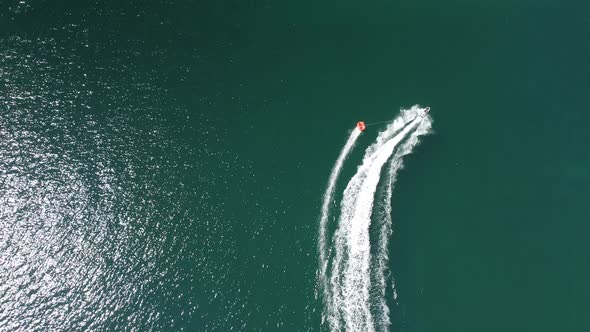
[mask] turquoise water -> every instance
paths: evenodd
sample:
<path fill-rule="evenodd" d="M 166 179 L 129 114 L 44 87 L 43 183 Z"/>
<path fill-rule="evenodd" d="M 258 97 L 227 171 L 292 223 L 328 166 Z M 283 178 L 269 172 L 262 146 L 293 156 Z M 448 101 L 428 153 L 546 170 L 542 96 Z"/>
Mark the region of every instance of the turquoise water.
<path fill-rule="evenodd" d="M 392 200 L 393 233 L 390 244 L 390 271 L 395 279 L 397 300 L 390 300 L 392 331 L 587 331 L 590 266 L 587 217 L 590 177 L 590 116 L 587 110 L 590 9 L 584 1 L 563 4 L 549 1 L 495 2 L 374 1 L 369 4 L 349 1 L 317 2 L 148 2 L 105 2 L 0 1 L 0 331 L 86 330 L 191 331 L 319 331 L 322 307 L 316 293 L 318 222 L 322 197 L 334 161 L 356 121 L 391 121 L 402 109 L 418 103 L 432 107 L 433 132 L 404 159 L 405 168 L 399 172 Z M 365 149 L 386 125 L 368 127 L 343 169 L 338 189 L 353 175 Z"/>

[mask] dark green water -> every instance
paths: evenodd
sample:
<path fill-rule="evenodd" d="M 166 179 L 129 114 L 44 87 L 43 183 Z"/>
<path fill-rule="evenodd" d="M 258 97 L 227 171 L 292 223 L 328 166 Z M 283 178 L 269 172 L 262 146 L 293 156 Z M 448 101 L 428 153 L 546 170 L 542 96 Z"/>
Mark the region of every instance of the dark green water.
<path fill-rule="evenodd" d="M 398 298 L 391 306 L 393 331 L 589 331 L 590 257 L 588 203 L 590 196 L 590 113 L 587 105 L 590 71 L 590 8 L 586 2 L 519 1 L 483 1 L 476 5 L 464 1 L 278 2 L 105 1 L 0 1 L 0 330 L 7 331 L 231 331 L 319 331 L 322 304 L 315 297 L 318 217 L 323 192 L 333 163 L 353 124 L 361 118 L 369 122 L 393 119 L 401 106 L 431 105 L 435 131 L 406 158 L 393 195 L 393 229 L 390 270 L 395 278 Z M 354 172 L 362 151 L 380 128 L 371 127 L 343 169 L 344 180 Z"/>

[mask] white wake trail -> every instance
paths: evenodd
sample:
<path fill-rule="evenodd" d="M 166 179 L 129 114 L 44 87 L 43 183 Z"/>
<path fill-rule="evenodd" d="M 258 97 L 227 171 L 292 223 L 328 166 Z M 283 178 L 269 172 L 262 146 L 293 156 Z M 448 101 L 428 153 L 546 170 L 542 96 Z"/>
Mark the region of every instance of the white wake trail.
<path fill-rule="evenodd" d="M 396 151 L 390 163 L 388 180 L 386 184 L 385 193 L 383 204 L 384 215 L 379 234 L 377 258 L 375 275 L 376 285 L 375 284 L 376 291 L 373 293 L 379 297 L 376 301 L 378 310 L 380 315 L 379 330 L 385 331 L 389 330 L 390 322 L 389 310 L 386 297 L 387 282 L 389 273 L 388 269 L 389 255 L 388 249 L 389 243 L 389 239 L 392 233 L 392 221 L 391 216 L 392 208 L 391 204 L 393 191 L 397 174 L 403 167 L 403 157 L 411 153 L 413 149 L 419 142 L 419 137 L 430 133 L 432 125 L 432 121 L 429 117 L 425 117 L 416 130 L 410 134 L 410 136 Z M 395 290 L 395 285 L 393 280 L 392 283 L 394 301 L 397 296 Z"/>
<path fill-rule="evenodd" d="M 342 287 L 344 312 L 344 319 L 347 331 L 374 331 L 373 318 L 370 309 L 370 249 L 369 228 L 372 212 L 375 192 L 380 179 L 381 169 L 393 153 L 396 146 L 419 124 L 422 119 L 418 117 L 401 132 L 385 144 L 377 151 L 377 155 L 370 168 L 357 199 L 354 215 L 348 226 L 347 239 L 348 259 L 344 268 L 344 275 Z"/>
<path fill-rule="evenodd" d="M 327 265 L 326 232 L 329 216 L 330 206 L 332 202 L 335 187 L 344 162 L 347 158 L 361 132 L 357 126 L 351 133 L 348 139 L 340 153 L 332 169 L 323 199 L 319 227 L 319 238 L 318 242 L 319 260 L 319 267 L 318 274 L 319 288 L 323 291 L 324 297 L 324 301 L 329 301 L 329 293 L 327 290 L 327 280 L 326 273 Z"/>
<path fill-rule="evenodd" d="M 361 165 L 346 187 L 341 205 L 341 213 L 339 221 L 339 226 L 334 236 L 334 247 L 335 251 L 330 280 L 330 302 L 327 309 L 328 321 L 332 330 L 336 331 L 340 330 L 341 319 L 345 321 L 347 329 L 355 329 L 355 322 L 361 322 L 359 327 L 362 331 L 363 322 L 365 327 L 372 326 L 372 318 L 369 310 L 352 305 L 349 297 L 351 293 L 350 285 L 355 283 L 353 277 L 343 271 L 343 265 L 347 261 L 354 258 L 350 239 L 352 221 L 355 217 L 361 191 L 365 186 L 366 180 L 375 161 L 388 143 L 392 151 L 397 143 L 407 134 L 406 130 L 397 135 L 410 121 L 414 120 L 421 110 L 415 106 L 411 110 L 403 111 L 384 131 L 380 133 L 375 143 L 367 149 Z M 360 295 L 361 301 L 357 304 L 361 306 L 368 303 L 368 291 L 362 291 L 367 287 L 363 287 L 353 295 L 357 301 Z M 390 143 L 393 137 L 402 137 L 394 143 Z M 350 287 L 344 287 L 347 282 Z"/>

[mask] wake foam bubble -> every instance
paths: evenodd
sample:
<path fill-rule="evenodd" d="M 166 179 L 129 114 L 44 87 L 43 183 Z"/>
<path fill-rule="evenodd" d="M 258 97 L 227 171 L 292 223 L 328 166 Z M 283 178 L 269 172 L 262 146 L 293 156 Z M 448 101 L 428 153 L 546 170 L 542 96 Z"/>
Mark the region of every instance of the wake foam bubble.
<path fill-rule="evenodd" d="M 323 256 L 321 269 L 325 273 L 329 271 L 329 286 L 327 279 L 323 279 L 324 285 L 326 307 L 324 313 L 327 317 L 330 329 L 337 331 L 341 330 L 343 322 L 346 330 L 355 331 L 375 331 L 376 327 L 371 309 L 376 303 L 380 318 L 377 324 L 379 330 L 386 329 L 389 325 L 389 311 L 385 299 L 387 263 L 388 259 L 387 248 L 391 227 L 390 212 L 391 192 L 397 171 L 401 165 L 401 157 L 410 152 L 417 142 L 417 137 L 428 132 L 430 125 L 429 117 L 417 117 L 423 110 L 415 106 L 409 110 L 402 110 L 401 114 L 379 135 L 374 143 L 366 149 L 362 164 L 349 182 L 344 192 L 338 225 L 334 235 L 332 248 L 335 254 Z M 378 284 L 371 287 L 371 246 L 369 232 L 375 194 L 383 166 L 395 152 L 390 169 L 384 211 L 387 216 L 381 225 L 381 232 L 377 241 L 378 246 L 375 276 Z M 326 240 L 325 227 L 322 233 L 319 242 Z M 331 267 L 327 265 L 332 257 Z M 325 242 L 322 245 L 325 250 Z"/>
<path fill-rule="evenodd" d="M 319 288 L 324 292 L 324 298 L 329 298 L 329 292 L 327 292 L 327 284 L 326 271 L 327 267 L 326 236 L 326 229 L 329 217 L 330 205 L 332 203 L 335 186 L 344 162 L 347 158 L 361 132 L 357 127 L 351 133 L 348 139 L 340 153 L 332 169 L 323 199 L 321 211 L 319 230 L 318 253 L 319 251 L 319 267 L 318 272 Z"/>

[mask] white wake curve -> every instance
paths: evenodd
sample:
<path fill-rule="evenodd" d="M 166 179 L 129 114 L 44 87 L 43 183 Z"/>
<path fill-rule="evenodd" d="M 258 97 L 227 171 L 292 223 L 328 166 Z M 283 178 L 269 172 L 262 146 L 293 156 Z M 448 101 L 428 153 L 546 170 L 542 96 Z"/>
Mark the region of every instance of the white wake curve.
<path fill-rule="evenodd" d="M 355 212 L 347 227 L 347 248 L 349 252 L 349 256 L 344 268 L 344 275 L 342 287 L 344 312 L 344 319 L 347 331 L 374 331 L 373 318 L 370 309 L 370 253 L 369 226 L 373 208 L 374 196 L 380 177 L 382 167 L 394 151 L 395 147 L 419 124 L 422 118 L 417 118 L 400 133 L 386 143 L 377 151 L 377 155 L 370 168 L 357 199 L 355 206 Z"/>
<path fill-rule="evenodd" d="M 332 169 L 323 199 L 319 227 L 319 239 L 318 243 L 319 261 L 318 279 L 320 288 L 324 294 L 324 299 L 329 299 L 329 293 L 327 290 L 327 281 L 326 272 L 327 266 L 326 233 L 326 229 L 329 217 L 330 204 L 332 203 L 334 190 L 344 162 L 347 158 L 361 132 L 357 127 L 351 133 L 347 141 L 341 151 Z"/>
<path fill-rule="evenodd" d="M 349 315 L 345 315 L 342 307 L 343 297 L 341 285 L 341 277 L 342 264 L 348 254 L 347 242 L 346 235 L 348 231 L 347 225 L 349 225 L 354 213 L 357 198 L 368 172 L 372 165 L 379 151 L 387 141 L 400 132 L 411 120 L 414 120 L 421 110 L 417 106 L 409 110 L 402 110 L 401 114 L 382 132 L 378 136 L 375 143 L 368 147 L 366 151 L 361 165 L 346 187 L 341 205 L 341 213 L 339 223 L 339 227 L 334 236 L 334 243 L 335 253 L 332 265 L 332 271 L 330 281 L 332 299 L 327 308 L 328 320 L 332 330 L 340 330 L 340 320 Z"/>
<path fill-rule="evenodd" d="M 327 307 L 328 321 L 332 330 L 339 331 L 343 320 L 346 330 L 355 331 L 374 331 L 375 327 L 371 313 L 371 288 L 369 228 L 376 188 L 379 181 L 382 167 L 391 156 L 400 142 L 408 137 L 395 154 L 394 160 L 400 159 L 399 166 L 392 161 L 389 180 L 394 179 L 397 171 L 401 165 L 401 157 L 410 152 L 412 147 L 417 143 L 417 137 L 428 131 L 430 124 L 429 118 L 415 118 L 422 110 L 416 106 L 404 112 L 384 131 L 380 133 L 375 143 L 366 150 L 362 165 L 347 185 L 341 205 L 341 211 L 338 228 L 334 236 L 334 252 L 329 286 L 330 300 Z M 382 224 L 381 234 L 378 241 L 377 264 L 377 292 L 372 294 L 378 297 L 372 301 L 378 303 L 381 318 L 378 324 L 381 330 L 389 327 L 389 316 L 385 298 L 386 279 L 385 274 L 388 259 L 387 252 L 388 239 L 391 232 L 390 221 L 386 219 Z M 391 206 L 386 205 L 385 209 L 390 218 Z M 389 203 L 392 188 L 388 188 Z"/>
<path fill-rule="evenodd" d="M 380 326 L 380 330 L 387 331 L 391 323 L 390 320 L 386 296 L 389 255 L 388 249 L 389 243 L 389 239 L 392 233 L 392 223 L 391 216 L 392 208 L 391 203 L 393 191 L 397 174 L 403 167 L 403 157 L 411 153 L 413 149 L 419 142 L 419 137 L 429 133 L 432 125 L 430 118 L 426 117 L 420 124 L 416 130 L 411 133 L 410 137 L 399 146 L 391 160 L 389 170 L 388 180 L 385 189 L 385 198 L 383 202 L 383 207 L 384 213 L 378 240 L 378 254 L 375 273 L 376 287 L 376 294 L 380 298 L 376 299 L 378 309 L 381 315 Z M 394 289 L 394 301 L 396 297 L 394 280 L 392 282 L 392 289 Z"/>

